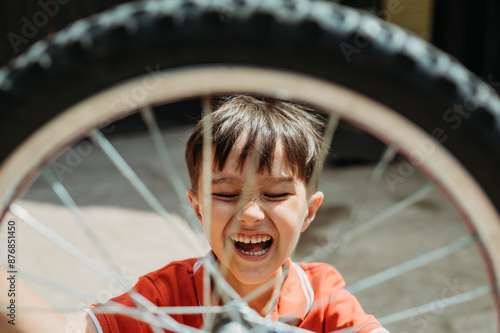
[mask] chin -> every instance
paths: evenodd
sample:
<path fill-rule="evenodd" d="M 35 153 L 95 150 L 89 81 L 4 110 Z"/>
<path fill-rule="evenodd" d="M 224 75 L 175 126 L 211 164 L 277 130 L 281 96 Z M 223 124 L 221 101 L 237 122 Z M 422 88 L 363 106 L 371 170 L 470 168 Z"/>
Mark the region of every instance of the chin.
<path fill-rule="evenodd" d="M 242 284 L 247 285 L 260 285 L 266 283 L 278 273 L 279 267 L 273 271 L 258 271 L 255 269 L 235 270 L 231 270 L 231 272 L 236 279 Z"/>
<path fill-rule="evenodd" d="M 268 275 L 264 276 L 257 276 L 243 275 L 239 277 L 237 277 L 237 278 L 240 283 L 247 285 L 260 285 L 265 283 L 272 277 Z"/>

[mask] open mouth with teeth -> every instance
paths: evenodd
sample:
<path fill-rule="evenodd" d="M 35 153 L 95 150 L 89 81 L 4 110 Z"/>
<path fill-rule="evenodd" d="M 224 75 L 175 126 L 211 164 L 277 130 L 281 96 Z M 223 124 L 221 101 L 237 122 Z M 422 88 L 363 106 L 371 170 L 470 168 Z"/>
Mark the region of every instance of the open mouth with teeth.
<path fill-rule="evenodd" d="M 246 235 L 232 235 L 231 239 L 235 247 L 241 254 L 249 256 L 254 256 L 256 257 L 265 255 L 269 250 L 273 242 L 273 238 L 268 235 L 254 235 L 250 236 Z"/>

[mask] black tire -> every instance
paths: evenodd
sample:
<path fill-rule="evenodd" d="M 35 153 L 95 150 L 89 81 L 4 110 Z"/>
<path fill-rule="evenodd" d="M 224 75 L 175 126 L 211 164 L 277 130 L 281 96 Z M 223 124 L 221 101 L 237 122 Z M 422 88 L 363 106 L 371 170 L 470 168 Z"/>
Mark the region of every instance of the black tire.
<path fill-rule="evenodd" d="M 478 180 L 498 210 L 500 205 L 500 102 L 492 90 L 450 57 L 415 37 L 370 16 L 347 8 L 321 2 L 285 1 L 235 1 L 223 7 L 212 6 L 203 1 L 172 1 L 126 5 L 103 15 L 94 16 L 60 33 L 58 37 L 40 43 L 0 72 L 0 160 L 4 160 L 24 139 L 63 110 L 76 102 L 115 83 L 145 73 L 145 65 L 153 64 L 159 69 L 202 64 L 223 63 L 264 66 L 302 72 L 334 82 L 359 92 L 396 110 L 442 142 Z"/>

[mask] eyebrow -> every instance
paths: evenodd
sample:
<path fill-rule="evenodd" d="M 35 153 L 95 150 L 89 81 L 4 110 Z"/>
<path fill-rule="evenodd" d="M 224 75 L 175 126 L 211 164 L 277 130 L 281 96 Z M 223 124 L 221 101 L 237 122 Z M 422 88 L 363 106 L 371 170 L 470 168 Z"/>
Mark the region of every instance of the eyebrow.
<path fill-rule="evenodd" d="M 227 183 L 235 183 L 240 182 L 242 181 L 238 178 L 234 177 L 223 177 L 219 178 L 216 178 L 212 180 L 212 185 L 222 184 Z M 277 183 L 295 183 L 295 181 L 293 177 L 271 177 L 267 179 L 268 182 Z"/>

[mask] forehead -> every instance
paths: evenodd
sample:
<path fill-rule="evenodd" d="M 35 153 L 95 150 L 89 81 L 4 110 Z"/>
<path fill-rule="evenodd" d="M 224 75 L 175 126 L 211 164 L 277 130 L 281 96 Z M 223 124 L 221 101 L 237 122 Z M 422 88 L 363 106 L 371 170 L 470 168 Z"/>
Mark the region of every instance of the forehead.
<path fill-rule="evenodd" d="M 269 170 L 264 169 L 260 172 L 257 172 L 257 166 L 251 164 L 251 153 L 249 153 L 242 166 L 240 162 L 240 158 L 243 148 L 243 144 L 239 140 L 229 154 L 223 168 L 219 172 L 218 168 L 214 168 L 213 171 L 214 175 L 223 174 L 234 176 L 245 176 L 248 172 L 257 173 L 256 176 L 281 179 L 295 179 L 294 175 L 283 150 L 283 146 L 280 141 L 276 146 L 271 163 L 271 169 Z"/>
<path fill-rule="evenodd" d="M 239 182 L 244 181 L 247 176 L 247 173 L 255 173 L 254 177 L 263 180 L 275 183 L 295 183 L 297 180 L 287 159 L 284 152 L 283 147 L 281 142 L 278 142 L 274 152 L 270 171 L 264 168 L 259 173 L 256 166 L 252 166 L 250 156 L 248 156 L 242 166 L 239 161 L 239 158 L 242 152 L 243 146 L 240 139 L 230 152 L 222 170 L 214 167 L 213 170 L 213 184 L 225 182 Z"/>

